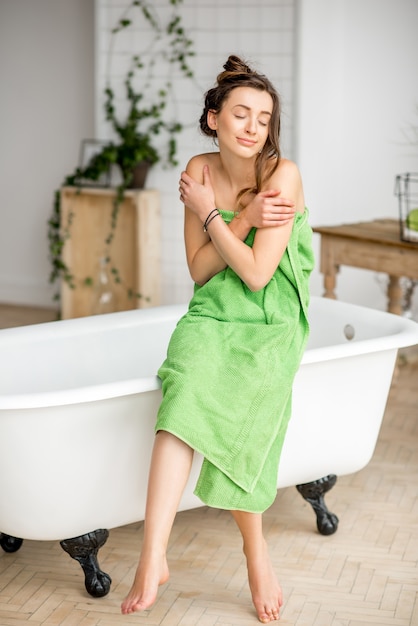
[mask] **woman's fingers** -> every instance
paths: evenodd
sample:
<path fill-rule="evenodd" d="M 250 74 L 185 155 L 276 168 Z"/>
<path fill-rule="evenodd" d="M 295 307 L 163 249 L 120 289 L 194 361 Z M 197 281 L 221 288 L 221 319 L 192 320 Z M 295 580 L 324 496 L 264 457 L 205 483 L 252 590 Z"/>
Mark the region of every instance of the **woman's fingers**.
<path fill-rule="evenodd" d="M 273 202 L 269 203 L 263 210 L 263 218 L 268 221 L 277 221 L 281 223 L 290 221 L 294 216 L 295 212 L 294 203 L 289 200 L 281 198 L 275 198 Z"/>

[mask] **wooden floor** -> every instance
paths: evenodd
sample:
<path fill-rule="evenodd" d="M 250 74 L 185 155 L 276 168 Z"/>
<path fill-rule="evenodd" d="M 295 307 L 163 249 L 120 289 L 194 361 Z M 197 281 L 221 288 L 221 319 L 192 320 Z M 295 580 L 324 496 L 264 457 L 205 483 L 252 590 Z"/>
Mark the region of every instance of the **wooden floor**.
<path fill-rule="evenodd" d="M 339 516 L 340 524 L 336 534 L 325 538 L 317 533 L 312 509 L 293 488 L 280 490 L 273 506 L 265 515 L 265 530 L 275 566 L 283 586 L 285 602 L 280 623 L 287 626 L 418 626 L 418 362 L 416 350 L 407 350 L 400 355 L 377 448 L 370 464 L 357 474 L 339 478 L 336 486 L 327 496 L 328 507 Z M 100 566 L 111 575 L 113 582 L 109 596 L 95 600 L 84 591 L 82 572 L 77 562 L 64 553 L 57 542 L 24 541 L 20 550 L 13 554 L 0 553 L 0 626 L 44 625 L 83 626 L 107 626 L 135 624 L 170 626 L 248 626 L 257 624 L 247 588 L 246 571 L 238 533 L 229 513 L 203 508 L 178 514 L 173 531 L 169 554 L 172 578 L 161 590 L 158 601 L 152 609 L 140 615 L 120 616 L 119 606 L 131 583 L 142 538 L 142 523 L 112 530 L 108 541 L 99 553 Z M 0 327 L 40 320 L 43 312 L 14 311 L 0 307 Z M 45 312 L 45 319 L 51 319 L 51 312 Z"/>
<path fill-rule="evenodd" d="M 0 304 L 0 329 L 4 328 L 15 327 L 31 324 L 53 321 L 57 319 L 57 311 L 51 308 L 51 309 L 28 307 L 18 306 L 14 305 Z"/>

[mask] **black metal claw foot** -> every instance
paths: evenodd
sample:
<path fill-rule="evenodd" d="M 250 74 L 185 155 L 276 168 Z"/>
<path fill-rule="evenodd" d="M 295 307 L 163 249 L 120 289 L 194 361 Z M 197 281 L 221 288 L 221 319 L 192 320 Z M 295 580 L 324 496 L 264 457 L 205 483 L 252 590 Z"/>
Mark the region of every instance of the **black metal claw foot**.
<path fill-rule="evenodd" d="M 0 545 L 5 552 L 9 553 L 13 553 L 19 550 L 23 542 L 23 539 L 17 538 L 0 532 Z"/>
<path fill-rule="evenodd" d="M 336 483 L 337 479 L 337 475 L 332 474 L 309 483 L 298 485 L 296 487 L 299 492 L 306 501 L 312 506 L 317 518 L 317 526 L 319 533 L 326 535 L 330 535 L 336 532 L 339 520 L 337 516 L 329 511 L 324 500 L 324 494 L 330 490 Z"/>
<path fill-rule="evenodd" d="M 103 597 L 109 593 L 111 582 L 111 577 L 100 569 L 97 558 L 98 551 L 105 543 L 109 535 L 109 531 L 105 529 L 99 529 L 81 536 L 64 540 L 60 542 L 61 547 L 73 558 L 79 562 L 85 574 L 85 587 L 88 593 L 94 597 Z"/>

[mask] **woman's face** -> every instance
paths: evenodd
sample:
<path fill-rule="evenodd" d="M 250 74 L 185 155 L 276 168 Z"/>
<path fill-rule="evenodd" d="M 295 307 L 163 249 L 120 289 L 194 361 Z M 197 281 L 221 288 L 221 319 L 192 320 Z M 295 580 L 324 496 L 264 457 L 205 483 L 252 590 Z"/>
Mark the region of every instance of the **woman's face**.
<path fill-rule="evenodd" d="M 273 100 L 269 93 L 249 87 L 238 87 L 232 90 L 219 112 L 209 111 L 208 116 L 208 123 L 211 129 L 216 131 L 220 150 L 225 149 L 245 158 L 254 157 L 263 148 L 268 136 L 270 121 L 273 109 Z"/>

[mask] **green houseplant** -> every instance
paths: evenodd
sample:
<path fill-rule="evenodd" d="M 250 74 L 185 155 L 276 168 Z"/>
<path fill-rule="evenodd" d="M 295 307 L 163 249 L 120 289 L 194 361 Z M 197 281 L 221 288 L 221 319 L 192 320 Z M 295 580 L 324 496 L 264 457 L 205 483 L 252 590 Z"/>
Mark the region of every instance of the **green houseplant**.
<path fill-rule="evenodd" d="M 65 177 L 62 186 L 82 186 L 86 180 L 93 183 L 116 167 L 120 170 L 120 181 L 116 187 L 109 233 L 104 242 L 104 255 L 116 282 L 123 282 L 118 270 L 112 262 L 111 245 L 117 223 L 118 211 L 127 189 L 143 187 L 148 168 L 159 162 L 168 167 L 177 165 L 176 157 L 177 149 L 176 135 L 183 129 L 181 123 L 166 118 L 167 104 L 174 97 L 170 76 L 176 67 L 184 77 L 193 80 L 193 73 L 188 62 L 190 57 L 194 55 L 192 42 L 182 24 L 180 6 L 183 0 L 166 0 L 172 10 L 167 23 L 163 24 L 151 1 L 144 0 L 132 0 L 112 30 L 108 58 L 108 76 L 104 94 L 104 106 L 105 118 L 110 126 L 113 136 L 89 162 L 85 167 L 77 167 L 73 173 Z M 124 115 L 117 111 L 115 94 L 110 81 L 110 68 L 115 38 L 119 32 L 132 26 L 131 13 L 136 10 L 140 12 L 140 16 L 144 19 L 151 37 L 147 48 L 140 54 L 133 55 L 124 82 L 125 106 L 127 110 Z M 71 235 L 72 214 L 65 225 L 61 223 L 60 191 L 56 190 L 52 214 L 48 222 L 49 258 L 51 263 L 50 282 L 54 283 L 59 279 L 64 281 L 73 289 L 77 287 L 77 280 L 63 261 L 62 253 L 65 242 Z M 155 79 L 154 70 L 157 61 L 166 65 L 168 78 L 161 84 Z M 83 277 L 83 284 L 93 285 L 93 277 Z M 156 52 L 156 43 L 161 41 L 160 51 Z M 59 289 L 53 299 L 59 300 Z M 141 297 L 140 293 L 131 295 Z"/>

